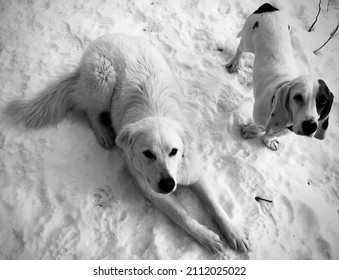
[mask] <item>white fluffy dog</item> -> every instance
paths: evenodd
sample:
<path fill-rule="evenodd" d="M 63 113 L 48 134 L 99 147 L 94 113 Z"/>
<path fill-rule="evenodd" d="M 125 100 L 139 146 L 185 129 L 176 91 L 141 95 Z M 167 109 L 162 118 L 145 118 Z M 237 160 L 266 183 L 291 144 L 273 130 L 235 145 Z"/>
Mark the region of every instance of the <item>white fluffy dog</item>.
<path fill-rule="evenodd" d="M 333 101 L 333 95 L 329 90 L 325 82 L 308 75 L 299 76 L 293 55 L 289 32 L 290 27 L 286 21 L 286 16 L 276 8 L 266 3 L 248 17 L 240 34 L 241 38 L 239 46 L 236 53 L 226 66 L 229 72 L 234 72 L 238 66 L 240 58 L 243 52 L 250 52 L 255 54 L 253 69 L 253 83 L 254 101 L 253 116 L 254 124 L 243 127 L 241 131 L 244 138 L 256 137 L 260 132 L 264 132 L 263 141 L 267 147 L 277 151 L 279 143 L 277 137 L 290 130 L 297 134 L 324 139 L 329 122 L 329 115 Z"/>
<path fill-rule="evenodd" d="M 14 121 L 24 123 L 26 127 L 36 128 L 61 121 L 70 110 L 85 111 L 90 124 L 100 144 L 107 148 L 112 148 L 115 142 L 123 149 L 129 170 L 136 179 L 143 194 L 175 222 L 202 244 L 217 254 L 223 251 L 222 241 L 218 235 L 190 217 L 173 194 L 178 184 L 192 187 L 205 204 L 213 217 L 217 222 L 221 232 L 231 247 L 245 252 L 249 250 L 249 245 L 243 233 L 233 225 L 230 219 L 215 197 L 203 175 L 196 147 L 194 134 L 182 112 L 181 92 L 171 71 L 161 54 L 146 40 L 124 35 L 111 35 L 101 37 L 90 44 L 85 52 L 78 68 L 72 73 L 50 87 L 31 101 L 17 100 L 8 104 L 5 111 Z"/>

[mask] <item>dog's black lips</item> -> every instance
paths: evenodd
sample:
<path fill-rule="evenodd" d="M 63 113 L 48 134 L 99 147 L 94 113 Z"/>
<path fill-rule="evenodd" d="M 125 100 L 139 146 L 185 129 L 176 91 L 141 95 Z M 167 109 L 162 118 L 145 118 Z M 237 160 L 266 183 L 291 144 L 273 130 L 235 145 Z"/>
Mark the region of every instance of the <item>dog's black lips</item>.
<path fill-rule="evenodd" d="M 288 127 L 286 128 L 293 132 L 293 126 L 292 125 Z"/>

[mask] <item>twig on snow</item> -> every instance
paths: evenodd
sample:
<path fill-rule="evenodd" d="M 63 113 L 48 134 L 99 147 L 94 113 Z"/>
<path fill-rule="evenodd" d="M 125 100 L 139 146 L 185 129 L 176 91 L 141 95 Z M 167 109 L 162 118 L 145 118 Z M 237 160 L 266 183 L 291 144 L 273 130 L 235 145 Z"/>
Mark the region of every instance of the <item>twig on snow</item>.
<path fill-rule="evenodd" d="M 315 20 L 309 29 L 308 32 L 311 32 L 314 26 L 318 19 L 318 17 L 321 11 L 321 0 L 319 0 L 318 8 L 318 12 L 316 16 Z"/>
<path fill-rule="evenodd" d="M 338 35 L 339 35 L 339 33 L 337 34 L 339 26 L 339 18 L 336 26 L 334 30 L 330 33 L 330 37 L 325 41 L 323 45 L 322 45 L 317 49 L 312 52 L 315 54 L 317 53 L 315 52 L 317 52 L 322 48 L 333 38 Z"/>
<path fill-rule="evenodd" d="M 270 202 L 268 203 L 273 203 L 273 201 L 271 200 L 267 200 L 269 199 L 262 198 L 258 196 L 256 196 L 255 199 L 257 202 L 261 201 Z"/>

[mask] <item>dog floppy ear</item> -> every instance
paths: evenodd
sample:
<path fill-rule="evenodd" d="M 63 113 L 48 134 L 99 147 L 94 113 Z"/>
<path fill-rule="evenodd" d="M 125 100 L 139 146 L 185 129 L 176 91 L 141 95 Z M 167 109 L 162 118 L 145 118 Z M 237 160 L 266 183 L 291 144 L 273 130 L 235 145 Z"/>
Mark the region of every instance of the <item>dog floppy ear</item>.
<path fill-rule="evenodd" d="M 194 137 L 194 133 L 190 127 L 186 126 L 184 126 L 183 129 L 183 137 L 184 143 L 188 144 L 187 145 L 191 144 L 194 140 L 195 136 Z"/>
<path fill-rule="evenodd" d="M 316 134 L 313 136 L 316 138 L 322 140 L 325 138 L 326 131 L 328 127 L 329 123 L 329 117 L 327 118 L 323 121 L 319 121 L 318 126 L 318 128 Z"/>
<path fill-rule="evenodd" d="M 183 142 L 183 156 L 187 155 L 189 152 L 190 147 L 195 138 L 195 135 L 193 131 L 189 125 L 187 124 L 183 125 L 177 126 L 177 130 Z"/>
<path fill-rule="evenodd" d="M 133 132 L 132 126 L 128 125 L 124 127 L 123 127 L 116 139 L 116 144 L 125 151 L 127 151 L 131 146 L 133 141 L 132 134 L 132 130 Z"/>
<path fill-rule="evenodd" d="M 290 116 L 289 101 L 290 91 L 292 86 L 292 82 L 290 82 L 280 87 L 282 88 L 278 89 L 275 95 L 273 102 L 273 106 L 270 117 L 266 125 L 265 130 L 267 134 L 274 134 L 279 132 L 286 127 L 286 126 L 290 120 Z"/>
<path fill-rule="evenodd" d="M 319 84 L 319 91 L 324 91 L 324 93 L 328 98 L 325 105 L 321 110 L 320 112 L 320 116 L 318 125 L 318 129 L 314 137 L 318 139 L 323 140 L 325 137 L 326 131 L 328 127 L 329 123 L 329 113 L 330 113 L 333 102 L 334 97 L 333 93 L 329 90 L 326 84 L 323 80 L 318 80 Z M 318 91 L 317 101 L 316 99 L 317 105 L 318 108 L 320 102 L 321 96 Z"/>

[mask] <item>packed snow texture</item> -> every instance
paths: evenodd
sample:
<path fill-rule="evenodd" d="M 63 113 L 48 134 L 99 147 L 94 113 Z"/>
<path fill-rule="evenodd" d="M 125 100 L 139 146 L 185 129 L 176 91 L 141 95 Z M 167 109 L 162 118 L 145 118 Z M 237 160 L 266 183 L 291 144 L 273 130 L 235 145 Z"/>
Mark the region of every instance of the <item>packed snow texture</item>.
<path fill-rule="evenodd" d="M 238 73 L 230 74 L 225 71 L 225 65 L 235 51 L 239 41 L 236 37 L 247 17 L 264 2 L 248 0 L 194 0 L 180 1 L 160 0 L 102 1 L 64 0 L 9 1 L 0 0 L 0 112 L 12 98 L 31 98 L 61 75 L 74 69 L 89 42 L 106 33 L 124 33 L 148 38 L 163 54 L 181 86 L 199 136 L 199 146 L 210 187 L 234 222 L 247 233 L 253 249 L 249 254 L 238 253 L 225 246 L 225 259 L 339 259 L 339 108 L 338 103 L 339 81 L 339 36 L 335 37 L 316 55 L 312 52 L 325 41 L 336 25 L 339 12 L 339 0 L 322 3 L 322 11 L 313 31 L 307 32 L 317 13 L 319 1 L 272 1 L 271 3 L 287 13 L 291 24 L 291 39 L 297 64 L 301 73 L 308 73 L 324 80 L 335 96 L 327 138 L 322 141 L 292 134 L 281 137 L 280 149 L 276 152 L 267 149 L 260 139 L 244 140 L 240 135 L 240 126 L 251 122 L 253 101 L 252 88 L 252 69 L 253 55 L 245 54 Z M 100 146 L 85 119 L 80 116 L 70 116 L 57 125 L 37 130 L 26 129 L 21 126 L 4 126 L 0 134 L 0 259 L 215 259 L 213 255 L 144 198 L 124 167 L 122 152 L 117 148 L 111 151 Z M 186 210 L 201 223 L 218 232 L 217 228 L 199 200 L 189 189 L 179 189 L 177 195 Z M 256 195 L 274 202 L 255 201 Z"/>

